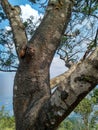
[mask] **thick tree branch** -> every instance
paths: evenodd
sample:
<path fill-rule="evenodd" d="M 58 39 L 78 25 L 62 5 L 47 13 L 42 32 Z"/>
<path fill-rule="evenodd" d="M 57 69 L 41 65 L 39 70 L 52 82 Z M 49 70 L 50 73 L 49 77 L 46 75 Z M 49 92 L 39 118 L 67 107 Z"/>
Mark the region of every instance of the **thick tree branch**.
<path fill-rule="evenodd" d="M 62 4 L 58 3 L 60 2 L 58 0 L 53 4 L 51 4 L 52 0 L 50 0 L 47 8 L 46 13 L 40 25 L 33 36 L 30 41 L 30 44 L 33 44 L 34 47 L 37 52 L 37 55 L 39 51 L 39 56 L 42 52 L 43 54 L 42 53 L 41 57 L 45 56 L 43 57 L 48 60 L 48 62 L 52 61 L 52 59 L 57 48 L 60 44 L 60 42 L 61 38 L 64 33 L 68 23 L 70 19 L 72 7 L 73 7 L 73 2 L 70 0 L 61 0 Z M 60 6 L 58 5 L 60 4 Z"/>
<path fill-rule="evenodd" d="M 67 76 L 71 76 L 70 75 L 74 69 L 75 65 L 74 66 L 69 69 L 69 70 L 62 74 L 50 80 L 50 85 L 51 89 L 56 88 L 54 87 L 59 87 L 59 85 L 63 80 L 64 82 L 65 78 L 67 79 L 66 75 Z"/>
<path fill-rule="evenodd" d="M 16 6 L 9 5 L 11 4 L 7 1 L 9 0 L 1 0 L 1 4 L 5 13 L 6 13 L 8 19 L 9 19 L 11 27 L 12 27 L 13 35 L 14 40 L 16 48 L 16 52 L 19 54 L 20 49 L 22 49 L 27 43 L 27 39 L 25 31 L 25 28 L 23 24 L 19 15 L 20 15 L 21 11 L 20 7 Z"/>
<path fill-rule="evenodd" d="M 61 75 L 63 81 L 57 83 L 57 84 L 54 85 L 58 87 L 57 88 L 55 92 L 52 95 L 50 99 L 42 108 L 40 112 L 40 114 L 44 115 L 48 120 L 43 120 L 42 124 L 43 123 L 47 125 L 46 126 L 47 130 L 49 125 L 49 130 L 51 130 L 55 129 L 64 118 L 66 118 L 84 97 L 98 84 L 98 46 L 97 48 L 86 60 L 82 61 L 76 65 L 75 65 L 68 70 L 68 71 Z M 40 119 L 39 122 L 41 121 Z M 51 129 L 50 127 L 51 125 Z"/>

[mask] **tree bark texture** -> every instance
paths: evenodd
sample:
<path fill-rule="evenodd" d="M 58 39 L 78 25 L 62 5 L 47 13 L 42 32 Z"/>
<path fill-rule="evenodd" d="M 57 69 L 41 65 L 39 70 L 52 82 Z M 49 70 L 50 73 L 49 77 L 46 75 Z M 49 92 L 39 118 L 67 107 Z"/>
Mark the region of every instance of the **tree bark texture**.
<path fill-rule="evenodd" d="M 96 85 L 98 81 L 98 66 L 97 68 L 98 62 L 98 47 L 85 61 L 81 61 L 73 66 L 68 71 L 61 75 L 55 78 L 50 82 L 50 78 L 49 71 L 52 60 L 57 49 L 59 47 L 61 38 L 64 33 L 71 16 L 72 9 L 73 5 L 73 1 L 69 0 L 63 0 L 52 3 L 52 0 L 49 3 L 47 8 L 46 13 L 42 21 L 32 38 L 28 41 L 26 36 L 25 29 L 23 25 L 19 16 L 19 7 L 17 11 L 15 7 L 11 6 L 7 1 L 1 1 L 1 4 L 10 22 L 12 28 L 14 41 L 15 43 L 16 49 L 19 59 L 19 66 L 15 77 L 14 84 L 14 93 L 13 98 L 14 112 L 16 124 L 16 130 L 53 130 L 57 129 L 58 125 L 70 114 L 77 105 Z M 54 93 L 51 94 L 51 90 L 50 85 L 57 88 Z M 19 54 L 22 53 L 22 56 Z"/>

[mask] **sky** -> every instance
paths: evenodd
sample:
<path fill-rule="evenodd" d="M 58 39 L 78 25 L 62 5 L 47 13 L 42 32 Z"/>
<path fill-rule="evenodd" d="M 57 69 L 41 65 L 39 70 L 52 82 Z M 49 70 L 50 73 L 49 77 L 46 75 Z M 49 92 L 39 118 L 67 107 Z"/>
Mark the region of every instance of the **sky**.
<path fill-rule="evenodd" d="M 15 73 L 13 72 L 14 73 L 10 72 L 0 72 L 0 105 L 2 104 L 6 105 L 6 107 L 10 108 L 7 106 L 11 105 L 12 108 L 12 103 L 13 89 L 13 85 Z M 36 22 L 41 15 L 42 18 L 43 14 L 42 13 L 38 13 L 40 12 L 36 10 L 38 8 L 36 5 L 33 9 L 32 7 L 33 6 L 29 4 L 28 0 L 27 1 L 27 3 L 24 2 L 27 0 L 18 0 L 16 1 L 12 0 L 8 0 L 14 5 L 15 3 L 20 5 L 21 3 L 21 6 L 20 6 L 22 10 L 22 17 L 24 21 L 32 15 L 33 15 L 34 19 L 33 23 L 34 22 Z M 52 78 L 60 74 L 65 72 L 66 70 L 65 64 L 63 60 L 59 60 L 61 59 L 56 55 L 53 60 L 51 66 L 50 70 L 50 74 L 51 78 Z M 4 28 L 8 28 L 8 27 L 4 22 L 3 25 L 4 26 L 6 27 Z"/>

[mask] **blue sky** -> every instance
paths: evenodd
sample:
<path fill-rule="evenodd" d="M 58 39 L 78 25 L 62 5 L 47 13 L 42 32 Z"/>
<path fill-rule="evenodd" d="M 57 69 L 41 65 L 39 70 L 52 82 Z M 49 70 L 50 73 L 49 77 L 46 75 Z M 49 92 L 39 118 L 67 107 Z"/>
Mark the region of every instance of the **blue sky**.
<path fill-rule="evenodd" d="M 9 2 L 13 5 L 24 5 L 28 4 L 33 8 L 39 11 L 39 12 L 43 12 L 45 10 L 43 9 L 42 7 L 41 9 L 39 4 L 34 4 L 33 2 L 33 5 L 30 1 L 29 3 L 29 0 L 9 0 Z M 47 0 L 41 0 L 42 4 L 43 3 Z"/>
<path fill-rule="evenodd" d="M 1 72 L 0 73 L 0 103 L 2 104 L 4 103 L 5 105 L 5 103 L 9 98 L 12 99 L 13 91 L 13 84 L 15 73 Z M 36 21 L 39 17 L 39 11 L 37 11 L 38 7 L 38 6 L 34 4 L 33 5 L 28 2 L 28 0 L 8 0 L 12 3 L 10 4 L 17 5 L 21 5 L 21 8 L 24 13 L 23 13 L 22 17 L 25 21 L 29 16 L 28 14 L 33 15 L 34 17 L 35 23 Z M 56 76 L 66 71 L 65 65 L 64 61 L 60 60 L 59 57 L 55 56 L 51 65 L 50 72 L 51 78 Z M 1 26 L 4 27 L 4 25 L 7 29 L 8 24 L 7 26 L 7 21 L 5 22 L 1 24 L 0 23 L 0 28 Z M 11 105 L 12 108 L 12 102 L 8 105 Z M 33 6 L 33 10 L 32 8 Z"/>

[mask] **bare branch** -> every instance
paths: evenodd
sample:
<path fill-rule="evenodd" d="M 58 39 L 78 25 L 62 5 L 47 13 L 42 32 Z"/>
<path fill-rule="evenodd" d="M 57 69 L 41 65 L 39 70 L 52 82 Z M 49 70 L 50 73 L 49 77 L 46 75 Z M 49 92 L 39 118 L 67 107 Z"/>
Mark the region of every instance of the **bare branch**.
<path fill-rule="evenodd" d="M 98 16 L 97 16 L 93 14 L 89 14 L 92 16 L 98 19 Z"/>
<path fill-rule="evenodd" d="M 16 72 L 18 70 L 5 70 L 4 68 L 4 70 L 0 68 L 0 71 L 3 72 Z"/>
<path fill-rule="evenodd" d="M 25 28 L 21 20 L 20 16 L 19 16 L 21 12 L 20 7 L 16 6 L 13 6 L 9 4 L 8 0 L 2 0 L 1 3 L 2 6 L 4 11 L 6 14 L 8 19 L 9 19 L 11 27 L 12 27 L 13 35 L 16 48 L 16 52 L 19 53 L 19 49 L 23 46 L 27 44 L 27 39 L 25 31 Z"/>
<path fill-rule="evenodd" d="M 97 29 L 95 37 L 93 41 L 89 44 L 85 53 L 82 59 L 83 60 L 85 60 L 89 55 L 93 50 L 94 52 L 94 50 L 97 46 L 98 43 L 97 42 L 98 33 L 98 29 Z"/>

